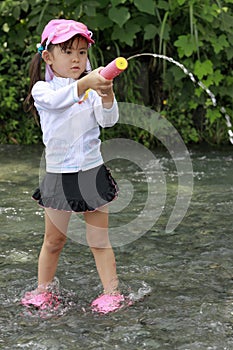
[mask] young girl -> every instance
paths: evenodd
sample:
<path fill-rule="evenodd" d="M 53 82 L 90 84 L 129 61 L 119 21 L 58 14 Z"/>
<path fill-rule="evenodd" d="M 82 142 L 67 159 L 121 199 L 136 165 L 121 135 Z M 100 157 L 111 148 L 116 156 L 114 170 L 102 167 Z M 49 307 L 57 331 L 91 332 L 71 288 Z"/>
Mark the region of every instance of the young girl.
<path fill-rule="evenodd" d="M 103 294 L 91 303 L 92 310 L 105 313 L 120 308 L 125 299 L 118 289 L 118 280 L 115 259 L 108 235 L 108 205 L 117 195 L 117 185 L 109 171 L 105 166 L 100 151 L 99 127 L 111 127 L 118 121 L 118 109 L 113 90 L 113 84 L 111 80 L 107 80 L 100 75 L 101 67 L 89 73 L 88 49 L 93 43 L 92 34 L 84 24 L 71 20 L 57 19 L 51 21 L 44 27 L 38 52 L 32 60 L 30 68 L 30 90 L 26 102 L 29 111 L 39 114 L 44 143 L 46 148 L 46 175 L 33 196 L 45 210 L 45 234 L 38 265 L 38 287 L 35 291 L 26 293 L 22 301 L 22 305 L 41 307 L 47 302 L 50 296 L 48 287 L 54 279 L 60 254 L 65 243 L 68 224 L 72 212 L 83 213 L 86 225 L 86 238 L 94 257 L 98 273 L 103 286 Z M 46 63 L 45 82 L 41 77 L 41 61 Z"/>

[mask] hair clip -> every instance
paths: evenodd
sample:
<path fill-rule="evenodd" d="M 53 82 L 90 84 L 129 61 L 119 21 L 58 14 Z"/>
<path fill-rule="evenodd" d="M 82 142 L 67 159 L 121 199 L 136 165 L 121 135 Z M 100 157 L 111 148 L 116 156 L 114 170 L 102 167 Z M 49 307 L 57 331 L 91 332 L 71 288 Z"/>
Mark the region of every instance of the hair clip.
<path fill-rule="evenodd" d="M 37 48 L 38 52 L 40 55 L 41 57 L 42 55 L 43 50 L 44 52 L 44 48 L 41 44 L 37 44 Z"/>

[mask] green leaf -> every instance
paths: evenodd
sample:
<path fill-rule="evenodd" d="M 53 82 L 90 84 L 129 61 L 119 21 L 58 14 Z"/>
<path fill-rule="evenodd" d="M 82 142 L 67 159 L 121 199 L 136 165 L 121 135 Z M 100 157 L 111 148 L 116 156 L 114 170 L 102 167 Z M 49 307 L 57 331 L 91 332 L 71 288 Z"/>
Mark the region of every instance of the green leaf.
<path fill-rule="evenodd" d="M 76 5 L 74 11 L 74 15 L 76 19 L 80 18 L 81 15 L 83 11 L 83 9 L 82 5 L 78 4 L 80 5 Z"/>
<path fill-rule="evenodd" d="M 84 11 L 87 16 L 92 17 L 96 16 L 96 8 L 92 6 L 90 6 L 84 5 Z"/>
<path fill-rule="evenodd" d="M 223 34 L 218 37 L 212 38 L 210 40 L 214 49 L 214 52 L 217 54 L 224 49 L 224 48 L 229 47 L 229 43 L 228 43 L 226 35 Z"/>
<path fill-rule="evenodd" d="M 102 9 L 107 8 L 108 5 L 109 7 L 109 0 L 99 0 L 99 8 Z M 75 0 L 76 2 L 78 1 L 76 0 Z"/>
<path fill-rule="evenodd" d="M 12 11 L 13 16 L 15 19 L 19 19 L 21 10 L 19 6 L 15 6 L 17 7 L 14 7 L 13 12 Z"/>
<path fill-rule="evenodd" d="M 133 46 L 134 39 L 136 39 L 136 33 L 141 31 L 141 27 L 134 23 L 130 22 L 126 24 L 127 25 L 123 28 L 120 28 L 116 26 L 114 28 L 112 35 L 112 40 L 118 40 L 130 46 Z"/>
<path fill-rule="evenodd" d="M 153 0 L 145 0 L 147 1 L 139 0 L 134 0 L 134 5 L 137 7 L 139 11 L 147 13 L 153 15 L 155 14 L 155 1 Z"/>
<path fill-rule="evenodd" d="M 96 16 L 96 8 L 99 7 L 99 2 L 92 0 L 86 1 L 88 0 L 86 0 L 83 5 L 83 8 L 86 15 L 92 17 Z"/>
<path fill-rule="evenodd" d="M 196 62 L 194 68 L 194 72 L 198 79 L 201 79 L 205 76 L 213 73 L 213 63 L 209 60 L 207 60 L 203 62 L 200 62 L 199 60 L 197 61 Z"/>
<path fill-rule="evenodd" d="M 177 38 L 179 39 L 174 42 L 174 44 L 177 48 L 178 46 L 179 57 L 183 58 L 182 57 L 184 56 L 189 57 L 194 53 L 192 52 L 196 52 L 196 46 L 194 37 L 189 34 L 187 35 L 181 35 Z"/>
<path fill-rule="evenodd" d="M 189 108 L 192 109 L 196 109 L 198 107 L 198 103 L 195 101 L 193 100 L 189 100 L 191 101 L 188 101 Z"/>
<path fill-rule="evenodd" d="M 233 58 L 233 47 L 230 47 L 226 49 L 226 51 L 227 59 L 230 60 Z"/>
<path fill-rule="evenodd" d="M 112 22 L 109 18 L 104 15 L 100 13 L 97 13 L 99 14 L 92 18 L 86 18 L 88 19 L 84 22 L 91 28 L 94 29 L 94 28 L 98 29 L 103 30 L 112 26 Z"/>
<path fill-rule="evenodd" d="M 27 12 L 29 8 L 29 4 L 28 1 L 24 0 L 23 0 L 20 5 L 22 6 L 20 7 L 24 10 L 23 11 Z"/>
<path fill-rule="evenodd" d="M 109 17 L 111 20 L 119 25 L 119 27 L 121 27 L 129 20 L 130 16 L 130 14 L 127 8 L 126 7 L 116 8 L 114 7 L 109 10 Z"/>
<path fill-rule="evenodd" d="M 232 47 L 233 45 L 233 34 L 232 33 L 228 33 L 227 36 L 228 41 L 231 45 Z"/>
<path fill-rule="evenodd" d="M 181 6 L 187 1 L 185 0 L 177 0 L 178 4 Z"/>
<path fill-rule="evenodd" d="M 182 79 L 186 76 L 182 69 L 181 69 L 175 65 L 172 65 L 169 70 L 169 72 L 173 73 L 172 74 L 172 75 L 173 82 L 175 78 L 175 81 L 178 81 Z"/>
<path fill-rule="evenodd" d="M 144 38 L 145 40 L 149 40 L 154 39 L 154 38 L 159 32 L 158 28 L 154 25 L 153 24 L 149 24 L 144 27 Z"/>
<path fill-rule="evenodd" d="M 127 1 L 125 0 L 111 0 L 111 3 L 113 7 L 114 7 L 120 4 L 123 4 Z"/>
<path fill-rule="evenodd" d="M 222 81 L 224 77 L 221 72 L 220 70 L 217 70 L 212 73 L 214 74 L 209 75 L 205 81 L 205 86 L 208 87 L 212 85 L 219 86 L 219 85 Z"/>
<path fill-rule="evenodd" d="M 222 116 L 220 112 L 218 111 L 220 110 L 214 109 L 207 109 L 206 116 L 206 117 L 210 122 L 210 124 L 213 124 L 217 119 L 222 118 Z"/>
<path fill-rule="evenodd" d="M 233 22 L 233 16 L 227 13 L 223 13 L 225 12 L 221 13 L 221 21 L 220 28 L 222 31 L 231 33 L 232 32 Z"/>
<path fill-rule="evenodd" d="M 167 11 L 169 10 L 169 2 L 168 1 L 160 0 L 158 2 L 157 8 L 161 9 L 165 9 L 163 10 Z"/>

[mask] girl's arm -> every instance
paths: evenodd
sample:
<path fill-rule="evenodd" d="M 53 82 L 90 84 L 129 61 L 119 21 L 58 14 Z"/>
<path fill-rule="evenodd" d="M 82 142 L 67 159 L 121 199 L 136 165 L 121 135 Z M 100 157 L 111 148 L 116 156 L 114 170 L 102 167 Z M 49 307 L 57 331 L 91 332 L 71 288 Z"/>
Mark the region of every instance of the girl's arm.
<path fill-rule="evenodd" d="M 103 106 L 105 109 L 109 109 L 112 108 L 114 99 L 114 93 L 112 88 L 104 90 L 102 92 L 102 102 Z"/>
<path fill-rule="evenodd" d="M 112 107 L 114 99 L 113 84 L 112 80 L 108 80 L 102 77 L 99 73 L 99 72 L 102 68 L 100 67 L 79 80 L 78 81 L 78 95 L 80 95 L 84 94 L 87 89 L 91 89 L 95 90 L 102 99 L 103 107 L 107 109 L 109 109 Z"/>
<path fill-rule="evenodd" d="M 50 110 L 58 110 L 63 111 L 65 110 L 74 104 L 82 100 L 83 95 L 78 95 L 78 80 L 72 83 L 62 87 L 57 90 L 52 89 L 49 83 L 43 81 L 39 81 L 32 87 L 32 95 L 35 102 L 35 106 L 41 109 Z"/>
<path fill-rule="evenodd" d="M 102 99 L 103 107 L 108 109 L 112 107 L 114 98 L 114 94 L 112 88 L 112 80 L 107 80 L 100 75 L 98 71 L 102 68 L 98 68 L 90 73 L 84 77 L 72 83 L 62 87 L 57 90 L 52 89 L 49 83 L 43 81 L 39 81 L 33 86 L 32 91 L 32 95 L 35 102 L 36 107 L 43 109 L 52 110 L 63 110 L 82 100 L 86 91 L 89 89 L 95 90 Z"/>

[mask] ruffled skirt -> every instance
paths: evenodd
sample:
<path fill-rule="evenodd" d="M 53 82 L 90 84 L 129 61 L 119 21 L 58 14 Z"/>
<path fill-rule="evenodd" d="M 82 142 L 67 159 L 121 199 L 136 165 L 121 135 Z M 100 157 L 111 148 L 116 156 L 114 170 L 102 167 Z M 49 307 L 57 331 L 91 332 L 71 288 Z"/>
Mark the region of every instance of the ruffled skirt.
<path fill-rule="evenodd" d="M 49 173 L 47 172 L 40 185 L 33 194 L 32 198 L 36 200 L 42 207 L 73 212 L 79 212 L 94 211 L 110 202 L 116 198 L 118 194 L 118 187 L 109 170 L 104 164 L 98 167 L 85 171 L 81 171 L 74 173 Z"/>

